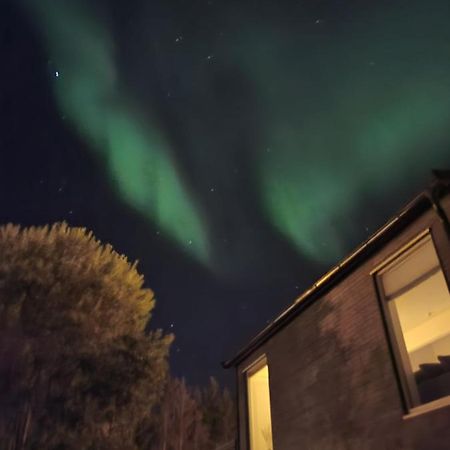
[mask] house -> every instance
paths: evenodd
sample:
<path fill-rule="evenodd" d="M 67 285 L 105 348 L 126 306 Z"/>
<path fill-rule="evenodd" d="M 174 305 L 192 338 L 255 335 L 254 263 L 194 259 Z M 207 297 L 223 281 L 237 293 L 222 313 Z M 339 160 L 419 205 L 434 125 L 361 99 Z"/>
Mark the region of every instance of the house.
<path fill-rule="evenodd" d="M 237 375 L 239 446 L 240 450 L 307 450 L 374 449 L 417 450 L 450 449 L 450 225 L 450 178 L 447 173 L 440 173 L 427 191 L 419 195 L 396 216 L 345 259 L 320 279 L 230 360 L 222 364 L 227 368 L 234 367 Z"/>

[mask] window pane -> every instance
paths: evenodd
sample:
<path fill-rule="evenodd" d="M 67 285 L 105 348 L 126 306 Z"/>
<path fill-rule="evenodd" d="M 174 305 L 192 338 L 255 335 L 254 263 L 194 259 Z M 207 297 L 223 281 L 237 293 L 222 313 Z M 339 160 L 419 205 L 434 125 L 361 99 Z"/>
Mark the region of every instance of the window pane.
<path fill-rule="evenodd" d="M 418 403 L 425 403 L 450 394 L 450 296 L 432 241 L 428 238 L 407 255 L 401 258 L 400 264 L 394 263 L 382 276 L 383 288 L 386 289 L 385 280 L 389 292 L 400 292 L 399 296 L 391 294 L 389 304 L 394 324 L 397 323 L 399 344 L 405 346 L 409 365 L 406 369 L 410 374 L 410 382 L 413 390 L 417 390 Z"/>
<path fill-rule="evenodd" d="M 247 376 L 249 421 L 250 435 L 250 446 L 251 450 L 272 450 L 272 436 L 269 387 L 269 376 L 267 363 L 263 366 L 255 371 L 249 372 Z"/>
<path fill-rule="evenodd" d="M 385 296 L 389 298 L 394 296 L 421 278 L 425 274 L 439 268 L 439 261 L 433 245 L 432 240 L 428 237 L 419 243 L 414 247 L 413 251 L 400 257 L 396 260 L 394 265 L 381 275 Z"/>

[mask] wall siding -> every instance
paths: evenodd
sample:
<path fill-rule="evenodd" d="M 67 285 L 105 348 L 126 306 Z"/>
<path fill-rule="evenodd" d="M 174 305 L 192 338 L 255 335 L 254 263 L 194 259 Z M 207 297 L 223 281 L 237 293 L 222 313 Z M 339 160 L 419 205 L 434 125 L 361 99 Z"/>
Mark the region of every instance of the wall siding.
<path fill-rule="evenodd" d="M 448 237 L 435 213 L 431 209 L 326 294 L 312 304 L 238 366 L 239 419 L 240 423 L 240 449 L 248 450 L 246 415 L 245 380 L 243 372 L 259 355 L 266 354 L 269 366 L 274 450 L 375 449 L 415 450 L 450 449 L 450 406 L 412 418 L 405 418 L 405 412 L 375 288 L 370 272 L 388 256 L 406 244 L 422 230 L 431 227 L 448 280 L 450 280 L 450 257 Z M 450 199 L 448 196 L 443 203 L 447 211 L 450 212 Z"/>

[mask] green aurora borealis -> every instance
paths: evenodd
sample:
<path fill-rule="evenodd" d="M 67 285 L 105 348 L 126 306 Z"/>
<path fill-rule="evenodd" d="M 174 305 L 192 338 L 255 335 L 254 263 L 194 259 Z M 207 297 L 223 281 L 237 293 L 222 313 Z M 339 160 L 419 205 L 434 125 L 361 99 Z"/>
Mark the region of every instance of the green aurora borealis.
<path fill-rule="evenodd" d="M 365 224 L 357 223 L 359 209 L 370 209 L 371 199 L 394 201 L 392 193 L 427 177 L 430 168 L 449 165 L 450 84 L 450 5 L 448 1 L 422 2 L 394 2 L 391 6 L 363 5 L 349 17 L 334 8 L 316 10 L 305 2 L 285 9 L 273 5 L 256 13 L 242 2 L 195 20 L 168 6 L 165 10 L 175 31 L 156 28 L 150 5 L 135 11 L 133 26 L 129 28 L 131 55 L 117 57 L 116 33 L 100 12 L 88 9 L 85 2 L 30 0 L 25 2 L 43 37 L 51 63 L 59 75 L 53 82 L 59 108 L 105 165 L 105 169 L 121 197 L 198 260 L 219 272 L 223 269 L 217 255 L 225 253 L 229 265 L 250 247 L 255 248 L 265 244 L 243 229 L 250 220 L 245 218 L 246 207 L 239 207 L 233 182 L 233 169 L 240 170 L 235 142 L 250 142 L 248 148 L 238 150 L 246 153 L 245 180 L 250 180 L 256 195 L 255 203 L 265 222 L 294 246 L 301 256 L 329 265 L 345 254 L 355 235 L 361 238 Z M 161 102 L 144 93 L 141 98 L 125 73 L 139 70 L 148 80 L 147 88 L 167 90 L 163 79 L 175 81 L 178 98 L 170 113 L 161 113 Z M 223 207 L 235 233 L 236 245 L 230 250 L 221 251 L 210 214 Z M 157 37 L 161 50 L 157 57 L 150 49 L 150 36 Z M 226 96 L 228 89 L 238 91 L 230 108 Z M 224 193 L 220 200 L 209 201 L 210 190 Z M 167 116 L 176 118 L 175 132 L 167 123 Z M 177 35 L 183 36 L 184 54 Z M 180 136 L 188 143 L 180 147 Z M 214 24 L 210 30 L 203 21 Z"/>
<path fill-rule="evenodd" d="M 118 79 L 113 52 L 114 46 L 109 32 L 97 22 L 76 2 L 54 2 L 50 0 L 38 0 L 28 2 L 39 23 L 47 42 L 49 55 L 56 65 L 58 74 L 55 86 L 55 94 L 60 108 L 89 143 L 89 148 L 98 153 L 105 163 L 108 172 L 120 195 L 133 207 L 146 216 L 202 261 L 206 262 L 208 258 L 208 241 L 201 217 L 172 160 L 170 145 L 148 107 L 145 116 L 129 97 Z"/>
<path fill-rule="evenodd" d="M 267 148 L 259 162 L 260 183 L 265 206 L 273 223 L 294 242 L 302 253 L 327 263 L 341 257 L 347 249 L 343 237 L 351 234 L 355 227 L 354 212 L 372 195 L 382 198 L 411 180 L 412 184 L 426 170 L 449 163 L 450 86 L 450 30 L 446 24 L 450 11 L 449 2 L 433 2 L 434 8 L 429 5 L 399 2 L 397 8 L 392 7 L 382 14 L 374 14 L 376 7 L 349 23 L 347 29 L 326 38 L 309 25 L 304 34 L 292 38 L 292 30 L 286 31 L 282 39 L 279 34 L 255 34 L 251 45 L 253 58 L 242 57 L 257 84 L 263 105 L 271 105 L 262 109 L 267 132 L 264 138 Z M 326 27 L 326 21 L 315 25 Z M 272 49 L 268 60 L 267 49 Z"/>

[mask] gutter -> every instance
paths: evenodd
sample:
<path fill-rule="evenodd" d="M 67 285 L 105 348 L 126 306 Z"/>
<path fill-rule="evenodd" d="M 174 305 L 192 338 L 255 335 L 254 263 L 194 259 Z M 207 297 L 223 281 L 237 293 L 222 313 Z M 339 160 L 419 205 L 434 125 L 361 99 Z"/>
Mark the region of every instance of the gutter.
<path fill-rule="evenodd" d="M 449 219 L 440 203 L 440 198 L 444 196 L 445 192 L 448 191 L 450 183 L 450 171 L 438 171 L 434 170 L 433 173 L 436 180 L 431 187 L 429 191 L 429 195 L 430 201 L 436 213 L 444 227 L 448 237 L 450 238 L 450 224 Z"/>

